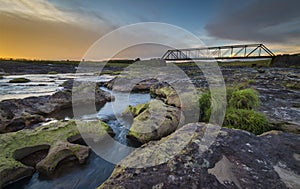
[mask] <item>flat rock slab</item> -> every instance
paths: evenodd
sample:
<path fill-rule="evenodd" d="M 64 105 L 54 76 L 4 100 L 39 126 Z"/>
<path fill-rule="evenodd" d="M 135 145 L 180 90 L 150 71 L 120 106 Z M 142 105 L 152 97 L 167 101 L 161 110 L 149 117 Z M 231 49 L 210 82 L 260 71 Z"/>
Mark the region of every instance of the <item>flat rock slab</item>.
<path fill-rule="evenodd" d="M 201 123 L 192 123 L 182 127 L 172 134 L 158 141 L 148 143 L 137 149 L 128 156 L 117 166 L 109 179 L 98 188 L 204 188 L 300 188 L 300 136 L 296 134 L 271 131 L 259 136 L 240 130 L 235 130 L 226 128 L 222 128 L 213 142 L 208 146 L 206 131 L 217 126 Z M 213 129 L 210 131 L 219 131 Z"/>

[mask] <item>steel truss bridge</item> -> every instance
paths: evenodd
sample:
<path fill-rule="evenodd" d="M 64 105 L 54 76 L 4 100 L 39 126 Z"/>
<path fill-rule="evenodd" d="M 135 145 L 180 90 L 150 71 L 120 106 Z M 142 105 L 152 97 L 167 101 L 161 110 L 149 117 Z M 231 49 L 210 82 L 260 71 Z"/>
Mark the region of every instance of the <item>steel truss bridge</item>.
<path fill-rule="evenodd" d="M 245 45 L 238 45 L 220 46 L 216 47 L 198 48 L 175 49 L 169 50 L 162 56 L 162 59 L 169 61 L 193 60 L 198 60 L 221 59 L 244 59 L 267 58 L 271 58 L 275 57 L 275 54 L 264 45 L 262 44 L 249 44 Z"/>

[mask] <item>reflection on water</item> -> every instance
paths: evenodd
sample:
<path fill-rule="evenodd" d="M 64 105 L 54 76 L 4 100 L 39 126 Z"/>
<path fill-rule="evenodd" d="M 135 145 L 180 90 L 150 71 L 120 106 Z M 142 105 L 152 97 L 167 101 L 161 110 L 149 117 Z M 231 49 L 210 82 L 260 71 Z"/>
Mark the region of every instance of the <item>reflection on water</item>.
<path fill-rule="evenodd" d="M 78 80 L 92 81 L 96 82 L 97 81 L 106 81 L 112 79 L 112 76 L 97 76 L 93 73 L 89 73 L 79 74 L 70 73 L 68 74 L 54 74 L 56 75 L 48 74 L 40 74 L 20 75 L 16 75 L 4 76 L 4 78 L 0 80 L 0 101 L 7 99 L 11 99 L 24 98 L 32 96 L 36 96 L 49 95 L 55 92 L 60 89 L 58 86 L 68 79 L 79 78 Z M 16 78 L 26 78 L 32 80 L 27 83 L 9 83 L 10 80 Z"/>

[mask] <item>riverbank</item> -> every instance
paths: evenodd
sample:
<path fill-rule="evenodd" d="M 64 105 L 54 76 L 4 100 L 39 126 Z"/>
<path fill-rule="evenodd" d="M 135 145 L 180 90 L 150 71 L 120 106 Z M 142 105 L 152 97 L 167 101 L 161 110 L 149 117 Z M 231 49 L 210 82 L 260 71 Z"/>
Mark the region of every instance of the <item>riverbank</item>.
<path fill-rule="evenodd" d="M 9 75 L 32 74 L 46 74 L 69 73 L 75 73 L 77 69 L 77 68 L 81 62 L 79 61 L 49 61 L 25 60 L 0 60 L 0 75 Z M 134 60 L 119 60 L 121 61 L 97 62 L 82 62 L 86 65 L 91 64 L 89 65 L 102 64 L 104 67 L 103 71 L 107 71 L 111 73 L 117 71 L 121 71 L 123 68 L 128 66 L 134 62 Z"/>

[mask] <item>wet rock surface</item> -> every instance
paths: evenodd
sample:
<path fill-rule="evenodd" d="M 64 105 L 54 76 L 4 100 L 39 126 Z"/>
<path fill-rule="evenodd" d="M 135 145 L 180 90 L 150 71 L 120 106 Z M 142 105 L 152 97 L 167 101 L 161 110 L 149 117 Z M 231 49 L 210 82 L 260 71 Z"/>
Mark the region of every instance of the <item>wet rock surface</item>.
<path fill-rule="evenodd" d="M 103 122 L 99 121 L 86 122 L 80 121 L 74 121 L 62 122 L 51 123 L 50 125 L 41 126 L 33 130 L 23 130 L 16 132 L 8 133 L 0 135 L 0 147 L 2 151 L 0 155 L 0 188 L 7 183 L 15 181 L 25 177 L 31 176 L 36 169 L 42 173 L 49 174 L 53 173 L 59 163 L 68 157 L 73 156 L 77 158 L 79 163 L 83 163 L 89 154 L 89 148 L 78 144 L 71 144 L 70 142 L 79 138 L 81 133 L 96 141 L 104 140 L 105 137 L 110 136 L 107 134 L 113 134 L 112 130 Z M 26 157 L 37 152 L 49 150 L 48 155 L 39 162 L 35 161 L 32 166 L 23 164 L 22 161 Z"/>
<path fill-rule="evenodd" d="M 72 87 L 72 81 L 67 81 L 63 90 L 61 90 L 51 95 L 36 97 L 30 97 L 22 99 L 16 99 L 4 100 L 0 102 L 0 133 L 13 132 L 25 128 L 29 126 L 40 122 L 45 121 L 45 117 L 55 117 L 63 119 L 63 117 L 59 117 L 64 111 L 68 110 L 69 114 L 72 113 L 71 109 L 73 105 L 82 107 L 91 105 L 95 106 L 95 104 L 99 107 L 103 106 L 107 101 L 113 100 L 110 94 L 98 88 L 94 89 L 93 87 L 98 86 L 93 83 L 84 82 L 82 83 L 77 83 L 73 92 Z M 95 93 L 95 96 L 91 95 Z M 72 95 L 75 93 L 76 95 Z"/>
<path fill-rule="evenodd" d="M 259 136 L 254 135 L 245 131 L 222 128 L 210 147 L 207 143 L 203 143 L 203 139 L 208 128 L 214 126 L 201 123 L 193 123 L 184 126 L 169 136 L 157 142 L 152 142 L 147 144 L 136 150 L 121 162 L 115 169 L 111 177 L 103 184 L 98 188 L 111 188 L 115 187 L 124 188 L 299 188 L 300 184 L 299 180 L 300 176 L 300 161 L 299 157 L 300 151 L 300 139 L 299 135 L 277 131 L 272 131 Z M 192 136 L 187 140 L 185 137 Z"/>

